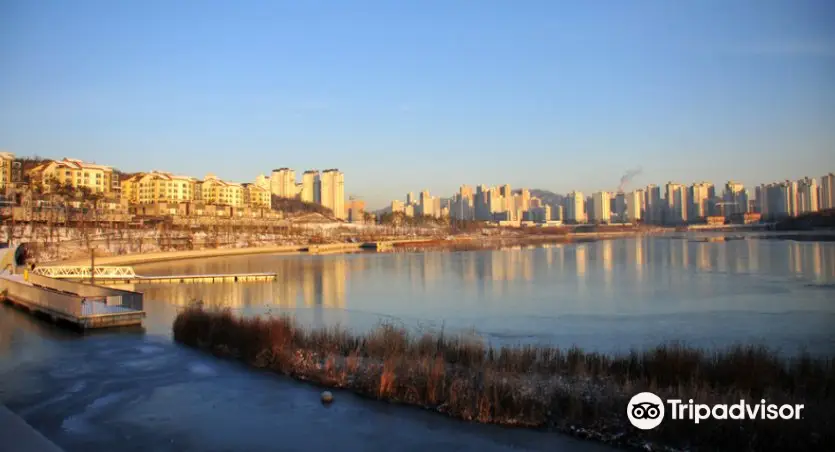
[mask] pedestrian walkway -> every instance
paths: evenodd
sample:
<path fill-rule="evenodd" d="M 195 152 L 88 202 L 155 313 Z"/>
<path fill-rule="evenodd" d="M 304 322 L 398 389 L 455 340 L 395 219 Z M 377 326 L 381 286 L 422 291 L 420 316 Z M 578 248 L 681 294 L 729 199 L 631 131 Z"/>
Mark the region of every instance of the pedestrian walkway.
<path fill-rule="evenodd" d="M 0 404 L 0 444 L 0 452 L 62 452 L 62 450 L 27 423 L 21 418 L 11 411 L 4 405 Z"/>

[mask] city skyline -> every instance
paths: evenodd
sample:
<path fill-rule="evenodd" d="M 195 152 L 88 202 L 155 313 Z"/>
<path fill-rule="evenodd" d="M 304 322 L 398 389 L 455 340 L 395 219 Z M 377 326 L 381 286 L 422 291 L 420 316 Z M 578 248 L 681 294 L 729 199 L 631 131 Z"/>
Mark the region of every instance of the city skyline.
<path fill-rule="evenodd" d="M 644 170 L 635 183 L 702 180 L 738 180 L 749 188 L 764 181 L 818 177 L 817 167 L 835 168 L 835 88 L 835 5 L 825 1 L 775 2 L 681 2 L 672 7 L 664 2 L 606 2 L 606 6 L 533 1 L 526 9 L 509 4 L 473 5 L 441 3 L 318 5 L 278 2 L 245 7 L 184 1 L 160 16 L 150 4 L 87 0 L 78 2 L 3 2 L 0 13 L 0 148 L 19 155 L 65 156 L 107 164 L 126 171 L 148 171 L 147 160 L 175 174 L 216 174 L 223 180 L 248 181 L 277 163 L 295 169 L 339 167 L 349 179 L 346 191 L 360 195 L 374 208 L 411 189 L 452 194 L 463 181 L 540 188 L 556 192 L 614 190 L 625 170 L 640 165 Z"/>

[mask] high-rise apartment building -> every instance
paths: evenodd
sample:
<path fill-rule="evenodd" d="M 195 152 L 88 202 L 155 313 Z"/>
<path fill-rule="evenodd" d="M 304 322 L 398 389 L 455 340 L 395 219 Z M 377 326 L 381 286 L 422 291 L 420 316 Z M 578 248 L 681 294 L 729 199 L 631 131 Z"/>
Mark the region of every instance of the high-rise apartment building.
<path fill-rule="evenodd" d="M 302 178 L 300 194 L 300 200 L 304 202 L 313 203 L 319 202 L 317 194 L 318 190 L 317 181 L 320 181 L 319 172 L 315 170 L 308 170 L 303 173 Z"/>
<path fill-rule="evenodd" d="M 583 193 L 574 191 L 574 192 L 569 193 L 565 199 L 565 218 L 567 222 L 586 223 L 586 217 L 584 205 L 585 201 Z"/>
<path fill-rule="evenodd" d="M 490 218 L 488 203 L 488 188 L 483 185 L 478 185 L 475 190 L 473 205 L 474 215 L 476 220 L 484 221 Z"/>
<path fill-rule="evenodd" d="M 746 213 L 748 210 L 748 193 L 744 188 L 743 184 L 732 181 L 728 181 L 725 186 L 725 189 L 723 194 L 724 214 L 727 217 L 734 214 Z"/>
<path fill-rule="evenodd" d="M 647 223 L 658 224 L 662 223 L 663 219 L 663 205 L 661 197 L 661 188 L 653 184 L 647 186 L 645 193 L 645 203 L 644 210 Z"/>
<path fill-rule="evenodd" d="M 610 222 L 624 222 L 626 218 L 626 194 L 620 190 L 619 192 L 613 193 L 610 192 L 610 200 L 612 216 Z"/>
<path fill-rule="evenodd" d="M 687 187 L 679 183 L 668 182 L 665 187 L 665 201 L 666 213 L 665 222 L 668 224 L 679 224 L 688 222 L 687 211 Z"/>
<path fill-rule="evenodd" d="M 712 215 L 715 195 L 715 189 L 713 184 L 708 182 L 695 183 L 689 188 L 688 199 L 688 218 L 692 221 Z"/>
<path fill-rule="evenodd" d="M 393 200 L 391 203 L 391 212 L 394 213 L 403 213 L 405 210 L 405 206 L 403 202 L 399 200 Z"/>
<path fill-rule="evenodd" d="M 325 207 L 330 208 L 333 212 L 334 216 L 339 219 L 346 219 L 345 205 L 344 182 L 344 174 L 337 169 L 329 169 L 322 172 L 320 176 L 320 204 Z"/>
<path fill-rule="evenodd" d="M 609 192 L 597 192 L 592 195 L 592 207 L 590 210 L 591 214 L 589 220 L 598 223 L 609 223 L 611 220 L 611 198 Z"/>
<path fill-rule="evenodd" d="M 520 194 L 520 202 L 515 207 L 522 210 L 522 211 L 526 211 L 530 209 L 531 194 L 529 189 L 523 188 Z"/>
<path fill-rule="evenodd" d="M 434 202 L 428 190 L 423 190 L 419 195 L 419 211 L 421 216 L 434 216 Z"/>
<path fill-rule="evenodd" d="M 270 190 L 272 194 L 282 198 L 294 198 L 296 195 L 296 190 L 295 171 L 289 168 L 280 168 L 272 171 L 270 179 Z"/>
<path fill-rule="evenodd" d="M 555 207 L 551 209 L 551 220 L 565 221 L 564 220 L 564 210 L 563 206 L 559 205 L 556 206 L 553 206 Z"/>
<path fill-rule="evenodd" d="M 797 181 L 798 199 L 798 214 L 816 212 L 819 210 L 818 195 L 818 187 L 815 179 L 805 178 Z"/>
<path fill-rule="evenodd" d="M 504 205 L 502 210 L 506 211 L 510 211 L 514 209 L 513 202 L 513 196 L 511 187 L 508 183 L 499 187 L 499 195 L 501 195 L 504 201 Z"/>
<path fill-rule="evenodd" d="M 628 193 L 625 197 L 626 207 L 625 217 L 627 222 L 636 223 L 642 220 L 644 200 L 644 191 L 640 189 Z"/>
<path fill-rule="evenodd" d="M 266 189 L 271 192 L 271 185 L 270 178 L 263 174 L 261 174 L 255 177 L 255 185 Z"/>
<path fill-rule="evenodd" d="M 507 204 L 505 199 L 502 193 L 502 189 L 498 187 L 491 187 L 488 192 L 488 206 L 489 216 L 491 220 L 494 216 L 494 214 L 505 212 L 507 211 Z"/>
<path fill-rule="evenodd" d="M 821 209 L 835 209 L 835 176 L 833 173 L 829 173 L 821 178 L 820 193 L 820 205 Z"/>
<path fill-rule="evenodd" d="M 466 185 L 462 185 L 459 190 L 459 193 L 455 196 L 454 201 L 451 207 L 451 211 L 450 216 L 455 219 L 464 220 L 472 220 L 475 216 L 474 205 L 475 199 L 473 187 Z"/>
<path fill-rule="evenodd" d="M 416 203 L 416 199 L 415 198 L 414 193 L 410 192 L 406 194 L 406 204 L 409 205 L 413 205 Z"/>

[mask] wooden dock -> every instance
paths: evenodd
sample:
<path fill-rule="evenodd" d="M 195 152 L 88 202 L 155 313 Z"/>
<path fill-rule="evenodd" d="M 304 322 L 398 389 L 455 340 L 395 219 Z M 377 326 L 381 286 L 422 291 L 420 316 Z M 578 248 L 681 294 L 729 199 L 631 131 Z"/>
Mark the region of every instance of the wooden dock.
<path fill-rule="evenodd" d="M 23 275 L 0 274 L 0 296 L 4 301 L 18 306 L 32 313 L 40 314 L 57 323 L 69 324 L 81 329 L 90 329 L 111 327 L 140 325 L 145 315 L 143 308 L 143 297 L 141 293 L 54 279 L 39 275 L 27 273 Z"/>

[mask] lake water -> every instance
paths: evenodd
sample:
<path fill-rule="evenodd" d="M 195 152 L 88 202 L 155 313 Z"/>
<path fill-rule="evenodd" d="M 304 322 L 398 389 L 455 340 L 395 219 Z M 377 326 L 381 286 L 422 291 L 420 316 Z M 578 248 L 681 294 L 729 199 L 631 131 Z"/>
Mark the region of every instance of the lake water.
<path fill-rule="evenodd" d="M 241 283 L 138 286 L 145 294 L 145 331 L 117 330 L 82 336 L 67 332 L 6 306 L 0 306 L 0 401 L 68 452 L 124 451 L 309 450 L 457 450 L 490 451 L 531 450 L 604 451 L 610 448 L 546 432 L 467 424 L 430 413 L 363 399 L 344 391 L 335 391 L 337 403 L 323 407 L 316 387 L 213 357 L 171 342 L 171 324 L 178 310 L 194 299 L 227 306 L 245 313 L 286 312 L 313 326 L 338 324 L 361 331 L 386 320 L 416 329 L 475 330 L 493 343 L 543 343 L 613 352 L 677 341 L 708 347 L 742 343 L 766 344 L 790 355 L 804 348 L 815 354 L 835 354 L 835 243 L 751 239 L 709 244 L 661 236 L 499 251 L 329 255 L 244 256 L 136 266 L 139 274 L 174 274 L 272 271 L 279 275 L 275 283 Z"/>
<path fill-rule="evenodd" d="M 803 242 L 756 239 L 704 242 L 662 236 L 473 252 L 362 253 L 319 256 L 299 255 L 264 255 L 216 258 L 137 266 L 136 272 L 141 275 L 243 272 L 277 272 L 275 283 L 228 283 L 184 285 L 152 285 L 132 287 L 146 293 L 147 331 L 167 335 L 178 308 L 196 299 L 253 314 L 287 312 L 312 326 L 339 325 L 361 331 L 387 321 L 422 330 L 476 331 L 494 344 L 538 343 L 613 352 L 677 341 L 701 347 L 721 347 L 737 343 L 765 344 L 789 355 L 804 349 L 814 354 L 835 353 L 835 242 Z"/>

